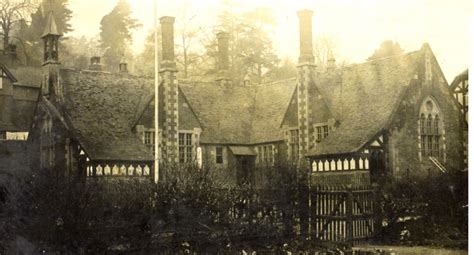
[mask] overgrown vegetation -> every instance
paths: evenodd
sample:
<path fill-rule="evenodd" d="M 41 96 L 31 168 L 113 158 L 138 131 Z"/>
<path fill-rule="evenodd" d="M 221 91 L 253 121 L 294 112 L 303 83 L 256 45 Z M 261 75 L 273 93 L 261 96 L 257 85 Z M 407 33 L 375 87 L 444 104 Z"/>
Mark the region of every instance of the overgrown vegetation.
<path fill-rule="evenodd" d="M 256 173 L 265 181 L 258 184 L 234 186 L 218 181 L 214 169 L 198 169 L 194 166 L 161 166 L 163 174 L 161 182 L 157 185 L 146 179 L 107 178 L 82 180 L 60 177 L 48 171 L 35 171 L 24 182 L 19 192 L 9 192 L 5 203 L 0 208 L 0 253 L 8 253 L 20 236 L 36 246 L 37 251 L 68 253 L 122 253 L 160 251 L 174 253 L 196 252 L 200 253 L 211 252 L 263 251 L 275 253 L 287 250 L 294 252 L 301 251 L 321 250 L 320 243 L 305 239 L 297 232 L 305 232 L 299 219 L 307 218 L 308 209 L 301 206 L 308 187 L 307 173 L 298 172 L 293 165 L 278 164 L 272 167 L 257 169 Z M 375 240 L 388 244 L 429 245 L 464 248 L 467 244 L 467 175 L 459 172 L 455 174 L 421 178 L 412 177 L 388 182 L 380 187 L 381 214 L 384 225 Z"/>
<path fill-rule="evenodd" d="M 2 243 L 11 243 L 20 235 L 31 242 L 41 251 L 101 253 L 106 251 L 120 252 L 169 251 L 175 252 L 198 251 L 196 252 L 256 250 L 277 251 L 283 249 L 302 249 L 305 244 L 296 240 L 294 228 L 297 224 L 294 210 L 298 192 L 298 182 L 303 183 L 292 166 L 276 166 L 265 171 L 278 173 L 258 190 L 249 185 L 234 187 L 216 181 L 210 169 L 200 170 L 193 166 L 179 167 L 168 166 L 160 168 L 168 172 L 163 177 L 164 181 L 156 185 L 147 180 L 129 180 L 117 178 L 90 180 L 84 182 L 74 178 L 59 177 L 47 171 L 36 171 L 25 181 L 21 193 L 9 197 L 3 219 L 8 227 L 3 229 L 9 233 L 3 237 Z"/>
<path fill-rule="evenodd" d="M 468 212 L 467 203 L 468 199 L 467 172 L 456 172 L 447 174 L 440 174 L 436 176 L 424 177 L 413 177 L 405 178 L 388 183 L 382 187 L 382 196 L 381 201 L 384 226 L 379 236 L 380 241 L 387 243 L 391 243 L 415 245 L 429 245 L 459 248 L 467 248 Z"/>

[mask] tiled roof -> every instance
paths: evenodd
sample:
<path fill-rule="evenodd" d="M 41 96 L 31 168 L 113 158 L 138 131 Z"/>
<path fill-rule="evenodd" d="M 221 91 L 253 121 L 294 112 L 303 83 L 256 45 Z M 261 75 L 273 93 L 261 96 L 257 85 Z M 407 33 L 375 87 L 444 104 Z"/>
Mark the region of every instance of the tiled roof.
<path fill-rule="evenodd" d="M 180 88 L 189 102 L 191 107 L 196 114 L 203 127 L 203 131 L 200 142 L 207 143 L 238 144 L 253 144 L 274 141 L 283 139 L 283 135 L 279 128 L 293 92 L 296 86 L 296 81 L 293 79 L 276 82 L 252 86 L 245 86 L 232 84 L 224 85 L 214 82 L 180 83 Z"/>
<path fill-rule="evenodd" d="M 257 154 L 252 147 L 244 146 L 229 146 L 229 148 L 235 156 L 236 155 L 241 155 L 252 156 L 256 156 Z"/>
<path fill-rule="evenodd" d="M 296 78 L 276 82 L 258 85 L 256 86 L 255 107 L 255 112 L 253 113 L 252 134 L 251 143 L 261 143 L 282 140 L 284 139 L 283 133 L 280 127 L 294 91 L 296 88 Z"/>
<path fill-rule="evenodd" d="M 86 71 L 60 70 L 64 93 L 64 105 L 67 119 L 70 123 L 73 132 L 84 147 L 90 158 L 94 160 L 153 160 L 150 152 L 138 137 L 131 130 L 138 111 L 152 92 L 153 80 L 126 75 L 121 75 L 99 72 Z"/>
<path fill-rule="evenodd" d="M 15 85 L 32 87 L 39 88 L 41 87 L 42 76 L 42 72 L 41 68 L 37 67 L 28 67 L 20 66 L 13 69 L 10 69 L 11 72 L 17 80 L 17 82 L 15 82 Z"/>
<path fill-rule="evenodd" d="M 417 72 L 417 66 L 424 52 L 420 50 L 412 53 L 371 61 L 338 69 L 331 72 L 317 74 L 315 83 L 329 107 L 334 117 L 339 123 L 336 129 L 313 149 L 307 153 L 308 156 L 325 155 L 355 152 L 379 131 L 386 127 L 392 113 L 397 107 L 399 99 Z"/>
<path fill-rule="evenodd" d="M 40 88 L 41 76 L 37 77 L 36 72 L 39 68 L 19 67 L 15 69 L 9 69 L 5 66 L 0 64 L 0 66 L 10 77 L 13 80 L 14 84 L 11 96 L 0 96 L 0 103 L 1 115 L 10 116 L 0 121 L 0 131 L 21 131 L 25 132 L 29 130 L 33 117 Z M 32 81 L 37 78 L 36 82 Z M 32 74 L 28 74 L 31 70 Z"/>
<path fill-rule="evenodd" d="M 212 82 L 197 82 L 193 83 L 180 83 L 180 88 L 189 102 L 191 107 L 196 114 L 203 127 L 203 131 L 200 142 L 207 143 L 236 144 L 246 144 L 250 143 L 252 128 L 252 113 L 254 110 L 254 99 L 255 95 L 254 91 L 249 87 L 231 85 L 225 86 Z"/>

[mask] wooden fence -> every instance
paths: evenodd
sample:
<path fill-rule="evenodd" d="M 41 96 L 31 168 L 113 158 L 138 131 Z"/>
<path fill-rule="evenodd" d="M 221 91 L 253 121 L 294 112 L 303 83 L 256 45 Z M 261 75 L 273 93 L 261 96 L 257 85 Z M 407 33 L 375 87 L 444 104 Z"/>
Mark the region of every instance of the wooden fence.
<path fill-rule="evenodd" d="M 321 186 L 292 190 L 288 193 L 293 193 L 285 198 L 281 190 L 260 190 L 247 197 L 242 197 L 238 203 L 234 203 L 227 215 L 236 219 L 249 216 L 261 222 L 279 226 L 282 231 L 290 231 L 309 240 L 324 244 L 328 243 L 332 245 L 341 246 L 349 249 L 355 244 L 369 241 L 376 231 L 378 222 L 377 213 L 376 189 L 371 186 L 363 186 L 355 187 L 338 185 L 340 186 Z"/>
<path fill-rule="evenodd" d="M 366 187 L 336 186 L 320 186 L 312 188 L 309 195 L 310 211 L 310 235 L 311 239 L 320 241 L 338 243 L 350 247 L 354 244 L 370 240 L 374 234 L 378 223 L 377 216 L 376 192 L 374 188 L 370 186 Z"/>

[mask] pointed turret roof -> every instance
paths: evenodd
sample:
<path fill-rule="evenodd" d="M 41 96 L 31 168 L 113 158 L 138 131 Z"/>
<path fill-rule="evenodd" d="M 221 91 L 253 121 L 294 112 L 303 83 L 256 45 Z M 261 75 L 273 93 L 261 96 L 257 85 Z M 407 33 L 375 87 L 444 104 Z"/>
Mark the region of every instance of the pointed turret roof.
<path fill-rule="evenodd" d="M 48 35 L 52 35 L 61 36 L 61 35 L 58 31 L 55 19 L 53 13 L 53 11 L 50 11 L 44 31 L 42 36 L 40 37 L 43 38 Z"/>

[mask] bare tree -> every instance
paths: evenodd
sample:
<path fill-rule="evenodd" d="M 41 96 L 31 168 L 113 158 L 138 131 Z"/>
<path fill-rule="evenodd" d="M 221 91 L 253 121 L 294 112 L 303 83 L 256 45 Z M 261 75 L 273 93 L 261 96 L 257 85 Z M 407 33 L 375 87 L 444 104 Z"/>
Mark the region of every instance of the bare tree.
<path fill-rule="evenodd" d="M 177 59 L 178 64 L 182 65 L 183 78 L 188 78 L 190 74 L 190 70 L 196 62 L 199 55 L 197 53 L 199 50 L 198 37 L 200 30 L 200 28 L 196 21 L 197 14 L 189 13 L 187 6 L 183 5 L 180 9 L 181 10 L 181 14 L 179 19 L 177 19 L 178 35 L 178 39 L 177 46 L 182 51 L 178 54 Z M 202 48 L 201 51 L 205 51 Z"/>
<path fill-rule="evenodd" d="M 347 59 L 343 58 L 336 59 L 339 48 L 338 46 L 338 42 L 337 38 L 332 37 L 328 35 L 322 35 L 315 38 L 315 44 L 314 42 L 315 47 L 314 51 L 315 55 L 315 59 L 318 69 L 325 70 L 330 65 L 331 59 L 334 61 L 334 67 L 341 67 L 347 65 L 348 63 Z"/>
<path fill-rule="evenodd" d="M 2 30 L 0 35 L 3 37 L 3 48 L 5 51 L 8 47 L 10 42 L 11 34 L 15 24 L 26 17 L 33 10 L 34 6 L 31 0 L 2 0 L 0 3 L 0 26 Z"/>

